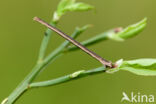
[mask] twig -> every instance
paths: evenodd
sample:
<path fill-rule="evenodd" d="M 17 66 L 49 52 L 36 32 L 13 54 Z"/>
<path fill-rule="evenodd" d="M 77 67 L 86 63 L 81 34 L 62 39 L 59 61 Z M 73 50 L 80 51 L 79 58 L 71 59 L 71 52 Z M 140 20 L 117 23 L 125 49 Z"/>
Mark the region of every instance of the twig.
<path fill-rule="evenodd" d="M 45 22 L 39 18 L 37 17 L 35 17 L 34 20 L 39 22 L 40 23 L 44 25 L 50 29 L 54 31 L 64 38 L 69 41 L 75 45 L 88 54 L 100 62 L 105 66 L 112 68 L 112 63 L 104 59 L 95 53 L 91 51 L 87 48 L 85 47 L 75 40 L 61 31 L 58 29 Z"/>
<path fill-rule="evenodd" d="M 15 102 L 23 93 L 24 95 L 25 90 L 26 92 L 29 87 L 29 84 L 34 80 L 41 71 L 42 70 L 50 63 L 56 59 L 63 51 L 65 48 L 66 47 L 69 45 L 69 41 L 65 40 L 65 42 L 64 42 L 55 50 L 42 61 L 38 62 L 34 68 L 32 69 L 32 73 L 31 71 L 29 75 L 27 75 L 27 76 L 21 83 L 9 96 L 7 100 L 6 102 L 5 100 L 5 104 L 11 104 Z M 84 30 L 79 29 L 81 30 L 76 29 L 72 35 L 70 36 L 74 38 L 76 37 L 84 31 Z"/>
<path fill-rule="evenodd" d="M 51 80 L 40 82 L 33 83 L 29 85 L 29 88 L 42 87 L 52 86 L 55 85 L 64 83 L 70 81 L 80 78 L 82 78 L 86 76 L 92 75 L 105 72 L 106 71 L 106 67 L 102 67 L 104 66 L 97 68 L 96 69 L 92 69 L 87 71 L 83 70 L 75 72 L 71 74 L 61 77 Z"/>

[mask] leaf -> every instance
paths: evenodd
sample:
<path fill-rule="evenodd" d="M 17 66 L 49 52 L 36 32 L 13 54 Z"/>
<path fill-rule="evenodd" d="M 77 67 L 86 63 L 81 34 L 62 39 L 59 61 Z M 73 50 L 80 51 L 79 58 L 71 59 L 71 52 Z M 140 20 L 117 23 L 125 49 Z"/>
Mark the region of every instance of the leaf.
<path fill-rule="evenodd" d="M 126 39 L 133 37 L 137 35 L 142 31 L 143 31 L 147 23 L 147 18 L 144 18 L 143 20 L 135 24 L 131 25 L 120 31 L 116 33 L 115 32 L 111 34 L 108 35 L 108 38 L 113 40 L 120 41 L 124 41 Z"/>
<path fill-rule="evenodd" d="M 155 76 L 156 74 L 156 59 L 138 59 L 136 60 L 128 61 L 124 61 L 123 63 L 119 68 L 120 70 L 124 70 L 129 71 L 138 75 L 151 76 Z"/>
<path fill-rule="evenodd" d="M 57 10 L 55 11 L 53 19 L 54 21 L 58 21 L 62 15 L 63 16 L 66 12 L 71 11 L 85 11 L 93 9 L 94 7 L 88 4 L 80 2 L 75 2 L 75 0 L 61 0 L 61 1 L 58 6 Z"/>
<path fill-rule="evenodd" d="M 64 14 L 63 10 L 64 11 L 65 10 L 63 9 L 69 6 L 74 4 L 75 2 L 75 0 L 61 0 L 58 6 L 57 10 L 57 14 L 60 16 Z"/>
<path fill-rule="evenodd" d="M 86 11 L 92 9 L 93 7 L 87 4 L 81 2 L 79 3 L 75 3 L 64 8 L 64 12 L 69 11 Z"/>

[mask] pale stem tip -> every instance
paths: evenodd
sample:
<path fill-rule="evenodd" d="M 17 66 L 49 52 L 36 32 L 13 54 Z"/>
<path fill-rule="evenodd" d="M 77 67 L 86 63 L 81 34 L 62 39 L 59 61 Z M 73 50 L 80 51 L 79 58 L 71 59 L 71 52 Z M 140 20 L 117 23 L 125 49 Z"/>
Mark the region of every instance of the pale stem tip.
<path fill-rule="evenodd" d="M 0 103 L 2 104 L 6 104 L 6 103 L 8 100 L 8 98 L 6 98 Z"/>
<path fill-rule="evenodd" d="M 37 17 L 34 17 L 33 20 L 36 21 L 41 20 Z"/>

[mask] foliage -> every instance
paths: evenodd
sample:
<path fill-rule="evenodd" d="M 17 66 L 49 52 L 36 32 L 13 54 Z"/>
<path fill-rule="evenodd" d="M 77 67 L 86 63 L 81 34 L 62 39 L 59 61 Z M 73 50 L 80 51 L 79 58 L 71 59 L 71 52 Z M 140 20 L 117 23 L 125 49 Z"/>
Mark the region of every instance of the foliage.
<path fill-rule="evenodd" d="M 153 76 L 155 76 L 156 74 L 156 59 L 136 59 L 138 60 L 124 61 L 123 63 L 120 67 L 121 70 L 124 70 L 129 71 L 138 75 Z"/>

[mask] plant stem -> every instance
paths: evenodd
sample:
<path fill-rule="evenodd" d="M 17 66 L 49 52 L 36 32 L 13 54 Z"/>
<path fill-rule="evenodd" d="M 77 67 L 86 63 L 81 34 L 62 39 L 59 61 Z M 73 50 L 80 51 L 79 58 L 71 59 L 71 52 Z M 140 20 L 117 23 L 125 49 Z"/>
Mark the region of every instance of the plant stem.
<path fill-rule="evenodd" d="M 92 69 L 87 71 L 83 70 L 82 71 L 78 71 L 74 73 L 61 77 L 51 80 L 40 82 L 33 83 L 29 85 L 30 88 L 43 87 L 51 86 L 64 83 L 65 82 L 71 81 L 75 79 L 82 78 L 89 75 L 92 75 L 105 72 L 106 71 L 106 67 L 103 66 L 95 69 Z M 74 75 L 75 74 L 77 75 Z"/>
<path fill-rule="evenodd" d="M 82 45 L 78 42 L 69 36 L 64 33 L 60 30 L 45 22 L 39 18 L 37 17 L 35 17 L 34 20 L 42 24 L 50 29 L 54 31 L 64 38 L 69 41 L 73 44 L 78 47 L 85 52 L 97 60 L 105 66 L 112 68 L 110 67 L 112 67 L 112 63 L 104 59 L 95 53 L 90 50 L 84 46 Z"/>
<path fill-rule="evenodd" d="M 45 53 L 46 50 L 49 42 L 49 40 L 52 34 L 52 29 L 51 31 L 48 27 L 44 35 L 44 37 L 42 41 L 39 53 L 38 62 L 42 61 L 44 57 Z M 50 24 L 54 26 L 56 26 L 57 23 L 56 22 L 52 22 L 51 20 Z"/>
<path fill-rule="evenodd" d="M 96 36 L 81 42 L 81 44 L 85 46 L 89 46 L 93 44 L 98 43 L 100 42 L 108 39 L 108 35 L 114 33 L 114 29 L 111 30 L 103 33 L 102 33 L 98 35 L 96 35 Z M 79 49 L 79 48 L 73 45 L 74 46 L 70 46 L 65 50 L 70 51 L 74 51 L 78 49 Z"/>
<path fill-rule="evenodd" d="M 70 42 L 66 40 L 64 41 L 66 42 L 64 42 L 55 50 L 48 56 L 47 57 L 47 58 L 42 61 L 38 62 L 37 64 L 30 73 L 25 79 L 25 80 L 22 81 L 20 85 L 19 83 L 19 85 L 10 95 L 7 99 L 6 103 L 4 104 L 11 104 L 15 102 L 29 87 L 29 85 L 37 76 L 41 71 L 42 70 L 51 62 L 53 61 L 63 52 L 64 48 L 68 46 Z M 76 29 L 72 35 L 70 36 L 74 38 L 76 37 L 84 31 L 80 29 Z"/>
<path fill-rule="evenodd" d="M 6 104 L 11 104 L 15 102 L 20 96 L 21 95 L 27 90 L 29 84 L 35 77 L 40 71 L 41 67 L 42 69 L 42 64 L 40 64 L 42 63 L 38 64 L 34 67 L 32 71 L 24 80 L 24 82 L 23 80 L 21 84 L 19 84 L 19 85 L 10 95 L 8 98 L 8 102 L 7 100 Z"/>

